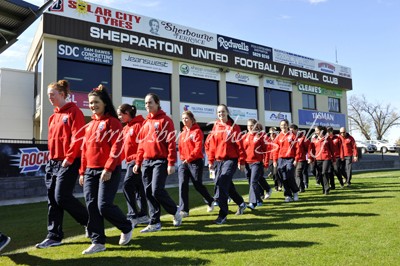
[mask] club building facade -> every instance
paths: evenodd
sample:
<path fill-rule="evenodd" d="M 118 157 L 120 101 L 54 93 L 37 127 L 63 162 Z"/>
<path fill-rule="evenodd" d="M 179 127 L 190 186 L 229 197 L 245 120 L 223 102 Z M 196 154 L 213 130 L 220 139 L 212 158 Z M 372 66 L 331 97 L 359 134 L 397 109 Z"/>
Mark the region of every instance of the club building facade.
<path fill-rule="evenodd" d="M 351 70 L 347 67 L 226 36 L 195 29 L 154 18 L 144 16 L 90 3 L 85 1 L 66 0 L 57 2 L 44 14 L 28 55 L 28 70 L 34 73 L 34 95 L 35 101 L 33 131 L 33 137 L 37 139 L 47 139 L 47 121 L 53 110 L 47 98 L 47 85 L 55 80 L 68 79 L 71 85 L 72 95 L 71 99 L 82 109 L 89 122 L 91 113 L 88 107 L 87 94 L 100 83 L 109 89 L 116 107 L 123 103 L 135 104 L 139 114 L 145 114 L 144 98 L 147 93 L 155 93 L 160 96 L 162 109 L 171 116 L 178 131 L 182 111 L 189 110 L 193 112 L 200 125 L 205 132 L 212 129 L 206 124 L 216 119 L 216 109 L 218 104 L 223 103 L 228 105 L 232 116 L 240 126 L 245 126 L 248 118 L 254 118 L 267 127 L 278 126 L 280 120 L 286 119 L 304 129 L 308 129 L 315 125 L 333 126 L 335 130 L 347 125 L 347 101 L 346 92 L 352 89 Z"/>

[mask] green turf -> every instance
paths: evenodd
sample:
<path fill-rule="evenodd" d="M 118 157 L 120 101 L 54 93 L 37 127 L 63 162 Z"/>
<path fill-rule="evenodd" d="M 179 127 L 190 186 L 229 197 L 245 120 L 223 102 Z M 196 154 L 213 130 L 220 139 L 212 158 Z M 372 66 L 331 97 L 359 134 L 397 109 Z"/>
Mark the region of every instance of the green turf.
<path fill-rule="evenodd" d="M 135 229 L 131 243 L 127 246 L 118 246 L 119 231 L 107 224 L 107 251 L 91 255 L 81 255 L 82 250 L 88 247 L 90 243 L 84 236 L 84 229 L 75 223 L 69 215 L 65 215 L 64 231 L 66 237 L 62 246 L 41 250 L 35 249 L 34 244 L 42 241 L 46 233 L 46 203 L 40 203 L 0 207 L 0 230 L 12 237 L 12 241 L 3 251 L 0 257 L 0 265 L 138 265 L 327 265 L 400 265 L 400 171 L 381 171 L 355 174 L 352 188 L 337 189 L 327 196 L 322 195 L 321 187 L 315 187 L 315 182 L 311 181 L 308 191 L 300 194 L 300 202 L 284 203 L 283 192 L 274 192 L 272 198 L 254 211 L 246 210 L 243 216 L 234 216 L 237 206 L 230 202 L 230 212 L 226 225 L 216 225 L 212 223 L 217 215 L 218 207 L 211 213 L 206 213 L 206 207 L 199 195 L 191 188 L 190 195 L 191 209 L 189 217 L 185 218 L 181 227 L 173 227 L 171 214 L 162 217 L 163 230 L 157 233 L 139 234 L 142 225 Z M 248 186 L 245 181 L 235 181 L 238 191 L 244 195 L 248 195 Z M 125 212 L 126 208 L 122 194 L 118 194 L 116 202 Z M 168 190 L 177 201 L 177 189 L 173 188 Z M 208 187 L 211 192 L 214 187 L 210 183 Z"/>

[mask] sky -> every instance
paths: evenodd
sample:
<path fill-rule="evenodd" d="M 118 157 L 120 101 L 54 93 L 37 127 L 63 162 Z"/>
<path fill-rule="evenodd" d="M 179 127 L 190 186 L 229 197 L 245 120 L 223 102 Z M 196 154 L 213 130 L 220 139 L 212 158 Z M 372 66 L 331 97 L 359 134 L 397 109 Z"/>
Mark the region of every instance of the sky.
<path fill-rule="evenodd" d="M 90 0 L 89 2 L 146 16 L 175 23 L 197 29 L 227 36 L 309 57 L 343 65 L 351 68 L 352 72 L 353 90 L 348 93 L 348 97 L 365 95 L 369 103 L 390 104 L 400 113 L 400 82 L 396 82 L 398 67 L 400 60 L 400 1 L 396 0 L 255 0 L 249 1 L 225 0 L 206 0 L 198 1 L 176 0 Z M 0 55 L 0 67 L 18 69 L 25 69 L 25 59 L 35 32 L 38 26 L 37 21 L 21 35 L 18 42 Z M 400 133 L 396 129 L 390 131 L 388 138 L 394 140 L 400 138 Z M 24 0 L 36 5 L 42 5 L 45 0 Z"/>

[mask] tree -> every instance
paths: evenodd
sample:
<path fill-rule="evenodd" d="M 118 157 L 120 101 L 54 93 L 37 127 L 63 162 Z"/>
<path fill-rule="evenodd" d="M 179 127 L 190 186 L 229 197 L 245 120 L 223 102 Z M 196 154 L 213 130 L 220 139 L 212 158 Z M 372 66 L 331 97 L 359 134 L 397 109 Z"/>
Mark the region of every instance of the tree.
<path fill-rule="evenodd" d="M 388 131 L 392 127 L 400 125 L 400 114 L 389 104 L 371 103 L 367 101 L 365 95 L 360 96 L 352 95 L 349 100 L 348 118 L 353 122 L 356 127 L 364 136 L 368 140 L 370 140 L 372 135 L 375 135 L 377 140 L 381 140 Z"/>

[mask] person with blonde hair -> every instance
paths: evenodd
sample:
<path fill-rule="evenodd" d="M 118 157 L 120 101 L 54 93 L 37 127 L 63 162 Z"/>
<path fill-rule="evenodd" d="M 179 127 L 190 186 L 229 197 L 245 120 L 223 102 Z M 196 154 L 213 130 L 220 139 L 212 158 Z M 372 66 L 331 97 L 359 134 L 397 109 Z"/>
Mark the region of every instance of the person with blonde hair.
<path fill-rule="evenodd" d="M 81 110 L 72 102 L 68 102 L 67 99 L 70 94 L 69 83 L 65 80 L 61 80 L 48 85 L 47 93 L 50 101 L 54 108 L 54 113 L 49 117 L 48 124 L 48 140 L 49 160 L 46 166 L 45 182 L 47 189 L 48 206 L 47 225 L 48 234 L 44 240 L 40 243 L 36 244 L 36 248 L 47 248 L 60 245 L 64 236 L 63 229 L 63 224 L 64 210 L 68 212 L 79 224 L 86 227 L 88 220 L 88 214 L 86 208 L 79 200 L 74 197 L 73 192 L 75 186 L 79 175 L 78 173 L 81 163 L 81 152 L 82 138 L 84 134 L 83 128 L 85 124 L 84 116 Z"/>

